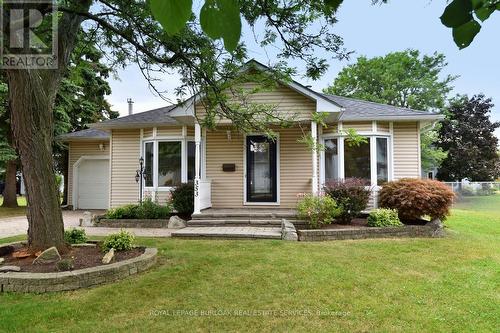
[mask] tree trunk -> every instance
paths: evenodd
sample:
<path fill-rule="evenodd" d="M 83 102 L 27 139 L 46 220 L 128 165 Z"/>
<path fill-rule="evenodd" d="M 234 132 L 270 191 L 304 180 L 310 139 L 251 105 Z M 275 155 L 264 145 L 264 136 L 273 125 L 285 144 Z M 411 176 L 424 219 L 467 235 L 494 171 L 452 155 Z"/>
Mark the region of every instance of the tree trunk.
<path fill-rule="evenodd" d="M 42 74 L 33 70 L 8 71 L 9 87 L 9 95 L 11 110 L 11 122 L 16 144 L 20 157 L 29 205 L 27 212 L 28 222 L 28 245 L 32 251 L 43 250 L 54 245 L 61 250 L 65 249 L 64 234 L 64 228 L 61 209 L 59 203 L 59 194 L 56 184 L 52 155 L 53 123 L 53 103 L 57 85 L 50 86 L 45 83 L 52 80 L 44 80 Z M 48 77 L 51 73 L 43 73 Z"/>
<path fill-rule="evenodd" d="M 53 130 L 53 107 L 56 94 L 59 88 L 61 78 L 68 65 L 70 57 L 75 45 L 77 34 L 83 19 L 80 15 L 68 12 L 61 14 L 58 20 L 58 28 L 57 69 L 20 69 L 6 70 L 8 79 L 11 116 L 11 124 L 17 149 L 19 154 L 25 181 L 27 198 L 29 205 L 27 213 L 28 221 L 28 245 L 33 252 L 55 246 L 60 250 L 66 250 L 64 239 L 64 226 L 60 204 L 59 191 L 57 187 L 53 164 L 52 150 Z M 68 8 L 84 13 L 88 12 L 92 0 L 80 0 L 67 2 Z"/>
<path fill-rule="evenodd" d="M 17 180 L 16 176 L 17 170 L 17 162 L 14 158 L 14 160 L 10 160 L 6 162 L 5 181 L 5 186 L 3 194 L 3 200 L 2 207 L 10 208 L 14 208 L 18 207 L 17 198 Z"/>
<path fill-rule="evenodd" d="M 61 159 L 60 163 L 62 170 L 64 184 L 63 195 L 62 205 L 67 205 L 72 203 L 68 203 L 68 187 L 69 173 L 68 168 L 69 164 L 68 157 L 69 159 L 69 154 L 67 149 L 64 149 L 61 153 Z"/>

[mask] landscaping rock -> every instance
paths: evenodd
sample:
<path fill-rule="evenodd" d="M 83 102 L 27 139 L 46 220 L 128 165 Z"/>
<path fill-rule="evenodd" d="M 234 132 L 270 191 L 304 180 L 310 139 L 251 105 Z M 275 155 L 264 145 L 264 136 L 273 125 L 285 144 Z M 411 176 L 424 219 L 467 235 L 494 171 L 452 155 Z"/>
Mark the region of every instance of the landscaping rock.
<path fill-rule="evenodd" d="M 33 264 L 44 264 L 57 262 L 61 260 L 61 257 L 56 247 L 52 247 L 42 252 L 33 262 Z"/>
<path fill-rule="evenodd" d="M 113 260 L 114 256 L 114 250 L 112 247 L 104 256 L 102 260 L 103 265 L 104 264 L 108 264 Z"/>
<path fill-rule="evenodd" d="M 17 266 L 1 266 L 0 269 L 0 273 L 11 272 L 20 272 L 21 270 L 21 268 Z"/>
<path fill-rule="evenodd" d="M 298 236 L 294 225 L 290 222 L 285 219 L 282 219 L 281 231 L 282 235 L 282 240 L 293 241 L 298 241 Z"/>
<path fill-rule="evenodd" d="M 1 264 L 6 260 L 4 258 L 0 258 L 0 264 Z"/>
<path fill-rule="evenodd" d="M 170 229 L 179 229 L 184 228 L 187 226 L 185 221 L 177 216 L 173 216 L 169 218 L 168 226 L 166 226 Z"/>
<path fill-rule="evenodd" d="M 93 217 L 91 212 L 87 211 L 86 210 L 83 214 L 82 222 L 81 226 L 88 227 L 94 226 L 93 225 Z"/>

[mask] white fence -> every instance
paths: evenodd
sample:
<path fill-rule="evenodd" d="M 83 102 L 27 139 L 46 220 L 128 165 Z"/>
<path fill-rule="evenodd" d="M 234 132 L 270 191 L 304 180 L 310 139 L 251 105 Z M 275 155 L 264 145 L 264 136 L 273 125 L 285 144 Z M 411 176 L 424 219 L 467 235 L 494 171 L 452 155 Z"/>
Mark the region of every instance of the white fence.
<path fill-rule="evenodd" d="M 457 194 L 464 196 L 483 195 L 492 195 L 500 191 L 500 182 L 475 182 L 464 181 L 460 182 L 443 182 L 447 185 L 450 186 L 453 191 Z"/>

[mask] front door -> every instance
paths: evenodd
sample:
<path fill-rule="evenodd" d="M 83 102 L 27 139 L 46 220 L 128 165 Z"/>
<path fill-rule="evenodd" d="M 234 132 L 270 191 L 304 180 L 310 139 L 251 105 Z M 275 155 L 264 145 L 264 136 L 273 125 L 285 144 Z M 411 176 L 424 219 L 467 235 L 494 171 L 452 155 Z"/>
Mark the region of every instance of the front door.
<path fill-rule="evenodd" d="M 247 136 L 246 145 L 246 201 L 257 203 L 277 202 L 277 157 L 276 142 L 271 140 L 264 136 Z"/>

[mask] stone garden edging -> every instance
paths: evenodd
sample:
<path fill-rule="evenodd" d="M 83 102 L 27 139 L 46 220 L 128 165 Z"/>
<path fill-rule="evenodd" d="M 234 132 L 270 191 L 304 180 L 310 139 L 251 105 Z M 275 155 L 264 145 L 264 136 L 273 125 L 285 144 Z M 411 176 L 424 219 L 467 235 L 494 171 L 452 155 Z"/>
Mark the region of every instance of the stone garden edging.
<path fill-rule="evenodd" d="M 110 219 L 100 218 L 96 224 L 97 227 L 126 228 L 167 228 L 169 219 Z"/>
<path fill-rule="evenodd" d="M 299 239 L 299 241 L 319 241 L 338 240 L 359 239 L 382 238 L 420 237 L 444 237 L 444 231 L 441 223 L 438 219 L 437 221 L 432 221 L 424 225 L 408 225 L 400 227 L 377 227 L 357 228 L 333 229 L 297 230 Z"/>
<path fill-rule="evenodd" d="M 42 293 L 48 292 L 64 291 L 90 287 L 120 280 L 128 276 L 133 275 L 146 270 L 153 266 L 156 262 L 157 256 L 157 248 L 146 248 L 144 253 L 137 257 L 110 264 L 71 271 L 50 273 L 12 272 L 0 273 L 0 293 L 7 292 Z"/>

